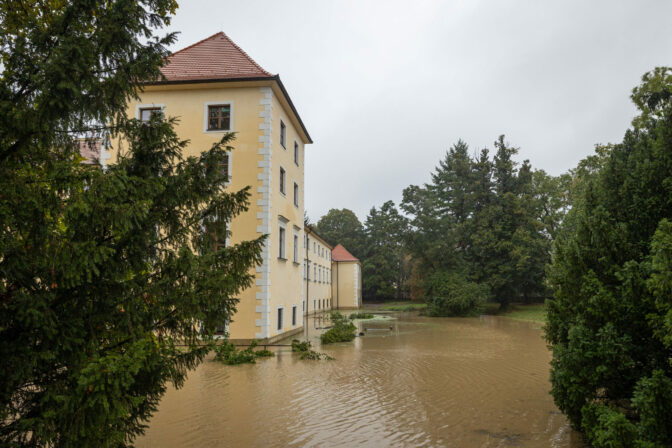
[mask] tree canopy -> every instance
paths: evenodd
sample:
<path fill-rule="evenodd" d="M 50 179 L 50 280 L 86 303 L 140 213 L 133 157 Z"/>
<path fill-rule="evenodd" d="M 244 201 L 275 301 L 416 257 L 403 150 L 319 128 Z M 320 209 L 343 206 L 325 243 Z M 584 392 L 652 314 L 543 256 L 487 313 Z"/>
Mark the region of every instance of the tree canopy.
<path fill-rule="evenodd" d="M 23 2 L 24 9 L 11 2 L 0 2 L 0 236 L 0 443 L 4 446 L 130 446 L 157 405 L 169 382 L 178 387 L 210 349 L 211 337 L 217 326 L 232 318 L 238 293 L 252 282 L 251 268 L 259 262 L 263 238 L 226 247 L 216 243 L 226 235 L 226 222 L 247 208 L 249 190 L 225 191 L 226 176 L 219 170 L 234 138 L 229 134 L 197 157 L 182 157 L 188 142 L 180 140 L 172 129 L 177 120 L 155 116 L 149 124 L 126 118 L 126 103 L 141 87 L 141 80 L 158 79 L 160 66 L 175 35 L 155 38 L 154 31 L 168 23 L 177 3 L 167 0 L 128 0 L 94 1 L 75 0 L 68 2 Z M 79 136 L 125 142 L 119 163 L 103 171 L 98 165 L 81 164 Z"/>
<path fill-rule="evenodd" d="M 547 337 L 553 348 L 552 373 L 552 391 L 556 404 L 568 417 L 574 426 L 584 431 L 592 445 L 598 447 L 660 447 L 672 445 L 672 277 L 672 69 L 659 68 L 644 76 L 641 85 L 634 89 L 632 97 L 640 112 L 620 143 L 606 147 L 599 147 L 596 155 L 580 163 L 571 193 L 571 209 L 555 240 L 551 278 L 556 297 L 549 303 Z"/>

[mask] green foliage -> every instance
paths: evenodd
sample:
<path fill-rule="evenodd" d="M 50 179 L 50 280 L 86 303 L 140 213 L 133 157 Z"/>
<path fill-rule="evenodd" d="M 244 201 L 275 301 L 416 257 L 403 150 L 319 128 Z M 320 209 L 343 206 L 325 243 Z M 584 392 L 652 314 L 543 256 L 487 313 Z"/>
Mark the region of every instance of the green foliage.
<path fill-rule="evenodd" d="M 362 262 L 362 296 L 367 299 L 386 299 L 393 298 L 400 299 L 408 296 L 407 281 L 409 270 L 406 260 L 404 241 L 408 226 L 406 218 L 399 213 L 392 201 L 387 201 L 378 209 L 374 206 L 370 211 L 365 223 L 367 248 L 366 256 Z"/>
<path fill-rule="evenodd" d="M 211 251 L 210 236 L 202 234 L 201 223 L 226 222 L 248 209 L 249 191 L 227 192 L 224 179 L 217 167 L 231 149 L 233 135 L 227 135 L 196 158 L 182 156 L 188 143 L 179 139 L 173 129 L 176 119 L 156 117 L 147 125 L 125 118 L 127 102 L 141 87 L 139 81 L 158 79 L 160 66 L 175 35 L 152 37 L 154 30 L 168 23 L 176 4 L 173 0 L 76 0 L 50 3 L 47 8 L 30 1 L 18 9 L 15 2 L 0 3 L 0 208 L 0 446 L 131 446 L 158 404 L 169 383 L 180 388 L 189 370 L 195 368 L 210 351 L 214 330 L 233 316 L 239 292 L 252 284 L 254 268 L 260 261 L 263 238 Z M 103 171 L 99 166 L 81 164 L 76 136 L 98 137 L 124 146 L 119 162 Z"/>
<path fill-rule="evenodd" d="M 322 344 L 328 344 L 340 342 L 348 342 L 353 340 L 356 336 L 356 326 L 340 313 L 336 312 L 331 312 L 330 316 L 333 327 L 321 335 L 320 337 Z"/>
<path fill-rule="evenodd" d="M 327 214 L 321 217 L 317 222 L 316 229 L 317 233 L 329 243 L 333 246 L 341 244 L 351 253 L 356 257 L 360 259 L 364 258 L 366 254 L 366 237 L 363 225 L 352 211 L 348 209 L 330 209 Z"/>
<path fill-rule="evenodd" d="M 449 150 L 432 175 L 432 182 L 422 187 L 411 186 L 404 190 L 402 209 L 411 216 L 410 225 L 411 231 L 406 234 L 406 247 L 417 264 L 417 272 L 423 280 L 424 296 L 430 295 L 427 289 L 433 286 L 432 277 L 447 274 L 459 275 L 489 291 L 491 297 L 505 308 L 512 301 L 526 301 L 535 296 L 544 296 L 547 292 L 545 270 L 550 260 L 550 243 L 567 209 L 569 176 L 554 178 L 541 171 L 534 171 L 527 160 L 519 168 L 513 158 L 518 150 L 508 145 L 502 135 L 495 143 L 496 153 L 493 159 L 486 148 L 475 157 L 470 157 L 467 144 L 460 140 Z M 439 308 L 444 306 L 445 298 L 437 298 Z M 471 292 L 478 295 L 473 287 Z"/>
<path fill-rule="evenodd" d="M 275 355 L 275 353 L 271 351 L 266 349 L 261 349 L 263 350 L 258 350 L 254 351 L 254 353 L 255 357 L 259 358 L 264 357 L 274 357 Z"/>
<path fill-rule="evenodd" d="M 451 272 L 435 272 L 427 281 L 428 284 L 426 288 L 428 296 L 426 300 L 427 304 L 426 315 L 435 317 L 440 316 L 474 316 L 479 314 L 482 310 L 489 293 L 486 285 L 483 285 L 468 281 L 464 276 Z"/>
<path fill-rule="evenodd" d="M 359 313 L 353 313 L 349 315 L 349 319 L 352 320 L 358 319 L 363 320 L 375 318 L 373 314 L 369 313 L 357 312 Z"/>
<path fill-rule="evenodd" d="M 301 341 L 294 339 L 291 344 L 292 348 L 292 352 L 304 352 L 309 350 L 311 346 L 311 345 L 310 341 Z"/>
<path fill-rule="evenodd" d="M 223 363 L 227 365 L 237 365 L 245 363 L 255 363 L 256 355 L 255 357 L 254 347 L 256 347 L 256 341 L 253 341 L 249 347 L 243 350 L 237 350 L 234 344 L 225 339 L 222 343 L 216 346 L 214 350 L 215 354 L 215 360 Z"/>
<path fill-rule="evenodd" d="M 672 108 L 672 70 L 659 68 L 643 77 L 643 83 L 633 91 L 633 99 L 642 113 L 633 121 L 635 128 L 627 131 L 621 143 L 597 148 L 596 155 L 582 162 L 574 173 L 573 185 L 570 190 L 571 208 L 555 240 L 551 280 L 555 289 L 555 298 L 548 302 L 548 321 L 546 335 L 553 348 L 551 380 L 555 402 L 575 426 L 584 430 L 592 446 L 607 447 L 626 446 L 659 447 L 672 445 L 672 408 L 672 326 L 671 322 L 672 296 Z"/>
<path fill-rule="evenodd" d="M 312 350 L 308 350 L 303 352 L 302 352 L 300 356 L 299 356 L 301 360 L 333 360 L 336 359 L 327 354 L 318 352 Z"/>

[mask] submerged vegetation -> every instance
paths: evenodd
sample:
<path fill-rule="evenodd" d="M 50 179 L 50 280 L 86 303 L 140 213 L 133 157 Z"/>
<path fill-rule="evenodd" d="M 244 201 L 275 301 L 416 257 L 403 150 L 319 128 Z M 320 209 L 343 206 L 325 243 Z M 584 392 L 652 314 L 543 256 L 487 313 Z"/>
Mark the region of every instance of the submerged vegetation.
<path fill-rule="evenodd" d="M 310 349 L 311 345 L 310 341 L 301 341 L 294 339 L 292 342 L 292 352 L 300 352 L 299 359 L 304 360 L 334 360 L 334 358 L 327 354 L 314 351 L 315 350 Z"/>
<path fill-rule="evenodd" d="M 353 340 L 356 336 L 356 326 L 346 318 L 340 312 L 330 312 L 330 317 L 333 327 L 321 335 L 320 337 L 322 344 L 328 344 L 340 342 L 348 342 Z"/>
<path fill-rule="evenodd" d="M 426 309 L 427 305 L 426 303 L 415 303 L 408 301 L 404 302 L 392 302 L 385 305 L 380 308 L 381 310 L 388 311 L 404 312 L 419 311 Z"/>
<path fill-rule="evenodd" d="M 236 349 L 235 345 L 225 339 L 222 344 L 216 346 L 214 350 L 215 354 L 215 360 L 223 363 L 227 365 L 237 365 L 247 363 L 256 363 L 256 358 L 265 357 L 272 357 L 276 355 L 272 352 L 266 349 L 260 350 L 253 350 L 258 345 L 257 341 L 252 341 L 250 345 L 244 350 L 240 350 Z"/>

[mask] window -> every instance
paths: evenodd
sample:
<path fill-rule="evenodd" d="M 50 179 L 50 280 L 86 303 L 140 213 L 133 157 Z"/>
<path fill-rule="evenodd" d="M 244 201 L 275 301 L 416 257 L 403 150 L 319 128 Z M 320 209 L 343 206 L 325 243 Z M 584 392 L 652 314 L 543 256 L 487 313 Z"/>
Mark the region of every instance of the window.
<path fill-rule="evenodd" d="M 302 300 L 302 312 L 306 311 L 305 310 L 305 300 Z"/>
<path fill-rule="evenodd" d="M 312 266 L 314 267 L 314 281 L 317 281 L 317 268 L 316 266 Z"/>
<path fill-rule="evenodd" d="M 230 180 L 229 174 L 230 172 L 230 159 L 229 154 L 226 154 L 224 158 L 220 163 L 220 173 L 222 176 L 226 176 L 226 182 L 228 183 Z"/>
<path fill-rule="evenodd" d="M 161 107 L 150 107 L 146 108 L 140 108 L 139 111 L 139 119 L 144 123 L 148 123 L 151 119 L 152 116 L 157 115 L 162 115 L 162 111 Z"/>
<path fill-rule="evenodd" d="M 295 234 L 294 237 L 294 257 L 293 261 L 296 263 L 298 263 L 299 246 L 298 243 L 298 235 Z"/>
<path fill-rule="evenodd" d="M 286 172 L 284 168 L 280 167 L 280 191 L 284 196 L 286 193 Z"/>
<path fill-rule="evenodd" d="M 299 165 L 299 146 L 297 142 L 295 140 L 294 145 L 294 162 L 298 167 Z"/>
<path fill-rule="evenodd" d="M 213 251 L 217 251 L 226 246 L 227 228 L 227 224 L 225 221 L 217 220 L 203 222 L 203 230 L 207 237 L 209 247 Z"/>
<path fill-rule="evenodd" d="M 308 260 L 307 265 L 307 280 L 310 280 L 310 263 Z"/>
<path fill-rule="evenodd" d="M 280 122 L 280 142 L 283 148 L 286 148 L 286 127 L 283 121 L 281 119 Z"/>
<path fill-rule="evenodd" d="M 299 187 L 297 183 L 295 181 L 294 183 L 294 190 L 293 188 L 294 196 L 294 204 L 297 208 L 299 205 Z"/>
<path fill-rule="evenodd" d="M 292 308 L 292 326 L 296 326 L 297 322 L 297 307 L 295 304 Z"/>
<path fill-rule="evenodd" d="M 314 310 L 318 309 L 316 307 L 316 301 L 314 298 Z"/>
<path fill-rule="evenodd" d="M 314 241 L 313 248 L 315 254 L 317 251 L 316 241 L 315 243 Z"/>
<path fill-rule="evenodd" d="M 285 246 L 286 232 L 286 228 L 285 230 L 284 226 L 280 225 L 279 230 L 279 258 L 284 259 L 286 259 Z"/>
<path fill-rule="evenodd" d="M 277 311 L 277 330 L 279 330 L 279 331 L 283 329 L 283 311 L 284 311 L 282 307 L 279 307 Z"/>
<path fill-rule="evenodd" d="M 211 105 L 207 106 L 207 131 L 226 131 L 230 130 L 231 106 L 230 104 L 223 104 L 221 105 Z"/>

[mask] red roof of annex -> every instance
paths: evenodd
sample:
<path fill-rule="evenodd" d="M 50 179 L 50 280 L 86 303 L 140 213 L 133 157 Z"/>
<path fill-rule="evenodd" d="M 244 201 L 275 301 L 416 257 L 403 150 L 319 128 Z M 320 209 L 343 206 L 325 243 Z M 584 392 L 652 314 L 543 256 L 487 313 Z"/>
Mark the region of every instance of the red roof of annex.
<path fill-rule="evenodd" d="M 174 53 L 168 57 L 167 62 L 161 70 L 167 81 L 192 81 L 222 79 L 273 78 L 273 75 L 265 70 L 237 45 L 224 32 L 219 32 L 211 36 Z"/>
<path fill-rule="evenodd" d="M 355 261 L 359 262 L 359 260 L 348 251 L 341 244 L 337 244 L 332 251 L 332 260 L 337 262 L 344 261 Z"/>

